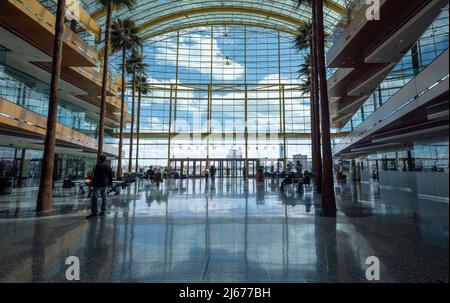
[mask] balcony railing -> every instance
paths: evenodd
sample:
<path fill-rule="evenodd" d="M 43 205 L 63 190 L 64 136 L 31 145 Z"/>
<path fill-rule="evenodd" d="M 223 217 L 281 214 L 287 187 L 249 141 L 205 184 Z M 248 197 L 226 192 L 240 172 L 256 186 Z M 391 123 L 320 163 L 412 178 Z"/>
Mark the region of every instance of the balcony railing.
<path fill-rule="evenodd" d="M 355 1 L 351 1 L 345 9 L 345 13 L 342 15 L 337 24 L 334 32 L 330 38 L 332 44 L 336 43 L 340 38 L 347 28 L 362 9 L 366 7 L 367 5 L 365 0 L 353 0 Z"/>
<path fill-rule="evenodd" d="M 48 13 L 52 13 L 46 7 L 42 7 L 39 1 L 16 0 L 14 3 L 22 6 L 30 15 L 35 17 L 45 24 L 50 28 L 54 29 L 55 27 L 54 20 L 48 20 Z M 83 55 L 93 61 L 97 61 L 97 52 L 92 48 L 87 45 L 79 36 L 74 33 L 70 31 L 65 31 L 64 39 L 67 44 L 71 45 L 77 49 L 79 53 Z M 44 8 L 44 10 L 41 9 Z"/>
<path fill-rule="evenodd" d="M 342 130 L 351 131 L 371 116 L 377 108 L 389 100 L 412 79 L 420 72 L 426 68 L 449 47 L 449 28 L 448 30 L 449 21 L 448 17 L 449 11 L 447 6 L 446 8 L 421 37 L 416 44 L 417 50 L 418 66 L 413 66 L 412 52 L 410 49 L 402 59 L 388 75 L 385 79 L 375 90 L 376 97 L 373 95 L 369 97 L 362 108 L 367 107 L 374 109 L 371 111 L 365 111 L 360 109 L 352 118 Z"/>
<path fill-rule="evenodd" d="M 89 31 L 89 29 L 84 26 L 82 22 L 78 22 L 72 23 L 71 20 L 67 20 L 66 26 L 78 34 L 79 37 L 88 45 L 93 48 L 96 48 L 98 42 L 94 34 Z M 55 16 L 56 16 L 56 12 L 57 6 L 56 2 L 53 0 L 38 0 L 38 2 Z M 76 3 L 79 4 L 81 9 L 87 10 L 87 4 L 80 0 Z M 73 15 L 73 12 L 66 7 L 66 15 Z"/>

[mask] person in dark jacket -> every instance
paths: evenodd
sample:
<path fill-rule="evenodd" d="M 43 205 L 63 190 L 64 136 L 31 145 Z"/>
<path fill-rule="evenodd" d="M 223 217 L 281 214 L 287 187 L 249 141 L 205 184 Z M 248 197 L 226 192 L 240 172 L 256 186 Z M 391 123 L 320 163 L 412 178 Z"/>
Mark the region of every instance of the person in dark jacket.
<path fill-rule="evenodd" d="M 113 176 L 111 167 L 106 163 L 106 157 L 103 155 L 99 157 L 99 161 L 95 166 L 93 172 L 91 184 L 92 189 L 91 204 L 91 214 L 87 217 L 88 219 L 93 218 L 100 216 L 105 216 L 108 202 L 107 193 L 107 189 L 112 186 Z M 102 203 L 100 215 L 98 212 L 98 197 L 100 193 L 102 199 Z"/>
<path fill-rule="evenodd" d="M 212 165 L 210 168 L 210 170 L 211 180 L 214 181 L 215 179 L 216 174 L 217 170 L 215 166 L 216 165 Z"/>

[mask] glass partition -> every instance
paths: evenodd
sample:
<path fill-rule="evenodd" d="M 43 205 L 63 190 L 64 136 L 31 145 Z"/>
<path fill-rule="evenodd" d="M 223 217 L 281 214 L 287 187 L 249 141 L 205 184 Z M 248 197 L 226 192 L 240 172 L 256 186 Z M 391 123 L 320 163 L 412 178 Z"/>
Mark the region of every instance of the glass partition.
<path fill-rule="evenodd" d="M 420 38 L 414 47 L 408 51 L 402 59 L 379 86 L 366 101 L 362 107 L 358 111 L 341 131 L 351 131 L 363 122 L 375 111 L 392 97 L 421 71 L 426 68 L 429 64 L 446 50 L 449 46 L 449 12 L 447 7 Z M 413 52 L 417 52 L 417 63 L 413 59 Z"/>
<path fill-rule="evenodd" d="M 43 116 L 47 116 L 48 112 L 49 89 L 49 85 L 43 82 L 5 64 L 0 61 L 0 97 L 6 100 L 21 106 Z M 94 138 L 97 138 L 97 127 L 98 125 L 97 118 L 84 109 L 63 99 L 58 103 L 58 122 L 64 125 Z"/>

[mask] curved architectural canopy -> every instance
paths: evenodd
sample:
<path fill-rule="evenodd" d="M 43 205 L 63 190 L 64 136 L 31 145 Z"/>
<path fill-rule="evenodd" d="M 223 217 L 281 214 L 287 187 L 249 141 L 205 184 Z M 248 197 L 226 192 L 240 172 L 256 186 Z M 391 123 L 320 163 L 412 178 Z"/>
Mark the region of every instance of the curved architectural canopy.
<path fill-rule="evenodd" d="M 148 38 L 172 31 L 192 27 L 211 25 L 240 25 L 270 28 L 284 32 L 295 33 L 297 26 L 303 21 L 308 21 L 311 17 L 310 9 L 303 6 L 297 9 L 295 1 L 291 0 L 232 0 L 222 1 L 200 0 L 138 0 L 134 10 L 130 11 L 125 7 L 116 7 L 113 15 L 120 18 L 131 17 L 139 26 L 143 36 Z M 328 31 L 332 31 L 344 12 L 344 8 L 350 0 L 325 0 L 325 24 Z M 89 11 L 99 24 L 104 26 L 105 20 L 105 10 L 98 4 L 97 0 L 86 0 Z"/>

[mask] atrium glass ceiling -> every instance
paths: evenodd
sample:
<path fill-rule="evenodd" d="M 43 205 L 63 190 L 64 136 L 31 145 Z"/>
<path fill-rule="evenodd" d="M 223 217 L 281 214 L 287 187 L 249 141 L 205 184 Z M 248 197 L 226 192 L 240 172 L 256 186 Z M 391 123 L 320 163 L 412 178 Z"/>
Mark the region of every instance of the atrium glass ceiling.
<path fill-rule="evenodd" d="M 295 33 L 297 27 L 301 21 L 308 21 L 311 17 L 310 8 L 303 6 L 296 10 L 296 1 L 288 0 L 232 0 L 222 1 L 200 0 L 138 0 L 135 8 L 131 11 L 124 7 L 115 9 L 113 16 L 123 18 L 130 17 L 137 23 L 144 37 L 148 38 L 172 31 L 192 27 L 207 25 L 235 25 L 258 26 L 290 33 Z M 332 33 L 350 0 L 326 0 L 324 9 L 325 25 L 328 32 Z M 96 0 L 83 0 L 89 11 L 99 24 L 104 26 L 105 20 L 105 12 Z"/>

